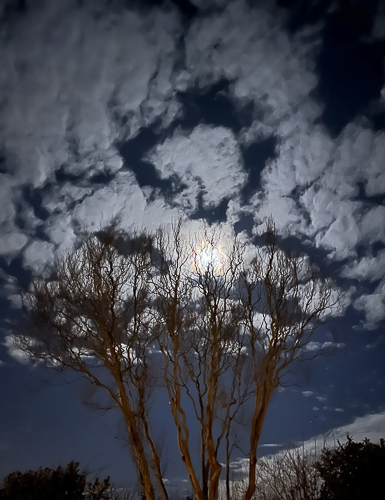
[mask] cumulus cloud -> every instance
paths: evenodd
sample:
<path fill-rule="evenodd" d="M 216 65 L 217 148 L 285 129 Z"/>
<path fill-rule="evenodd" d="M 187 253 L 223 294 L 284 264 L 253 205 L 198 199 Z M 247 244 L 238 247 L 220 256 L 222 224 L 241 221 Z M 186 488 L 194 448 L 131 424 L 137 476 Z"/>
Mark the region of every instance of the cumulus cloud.
<path fill-rule="evenodd" d="M 233 92 L 238 99 L 254 99 L 260 101 L 264 108 L 270 108 L 281 118 L 296 104 L 304 98 L 316 84 L 315 75 L 302 64 L 303 60 L 297 56 L 296 51 L 299 47 L 293 45 L 288 36 L 282 29 L 283 12 L 265 8 L 250 7 L 246 1 L 230 2 L 223 12 L 197 19 L 192 25 L 186 38 L 186 59 L 188 69 L 201 86 L 224 77 L 234 81 Z"/>
<path fill-rule="evenodd" d="M 0 279 L 2 283 L 2 285 L 0 288 L 0 297 L 8 297 L 16 293 L 18 289 L 17 286 L 17 281 L 15 277 L 10 276 L 10 275 L 5 273 L 1 268 L 0 270 Z"/>
<path fill-rule="evenodd" d="M 378 328 L 385 318 L 385 280 L 382 280 L 372 294 L 365 294 L 360 297 L 354 302 L 354 306 L 356 309 L 365 313 L 365 321 L 361 322 L 365 329 L 372 330 Z"/>
<path fill-rule="evenodd" d="M 13 335 L 6 335 L 3 344 L 7 349 L 8 353 L 9 356 L 13 358 L 17 361 L 22 364 L 28 364 L 30 363 L 30 359 L 29 355 L 20 349 L 18 349 L 15 345 L 14 339 Z"/>
<path fill-rule="evenodd" d="M 278 150 L 279 156 L 265 168 L 262 174 L 263 191 L 255 197 L 255 204 L 259 210 L 259 214 L 265 216 L 271 213 L 280 221 L 279 229 L 287 233 L 301 233 L 328 251 L 330 258 L 343 259 L 356 256 L 356 245 L 378 241 L 385 241 L 385 228 L 383 224 L 385 207 L 357 199 L 359 192 L 358 183 L 362 183 L 366 196 L 371 197 L 385 192 L 384 180 L 385 176 L 382 163 L 385 152 L 385 133 L 376 133 L 357 124 L 349 124 L 339 139 L 333 142 L 324 129 L 312 126 L 307 120 L 298 121 L 294 116 L 287 120 L 297 124 L 296 135 L 280 135 L 281 143 Z"/>
<path fill-rule="evenodd" d="M 167 178 L 175 174 L 181 177 L 188 187 L 174 200 L 186 208 L 195 208 L 197 192 L 204 190 L 203 199 L 204 206 L 218 205 L 223 198 L 231 197 L 238 194 L 240 189 L 246 180 L 246 176 L 242 168 L 238 144 L 232 132 L 224 127 L 211 127 L 199 124 L 188 136 L 182 130 L 177 130 L 173 137 L 158 145 L 149 156 L 150 160 L 154 163 L 162 178 Z"/>
<path fill-rule="evenodd" d="M 201 192 L 204 208 L 216 206 L 225 198 L 231 198 L 227 216 L 236 222 L 242 213 L 249 213 L 255 220 L 254 233 L 263 217 L 274 215 L 279 232 L 301 237 L 324 250 L 333 260 L 348 260 L 340 276 L 376 280 L 376 271 L 365 269 L 375 265 L 379 272 L 384 260 L 380 252 L 373 258 L 358 259 L 356 247 L 385 241 L 385 208 L 371 199 L 385 193 L 385 133 L 374 131 L 360 119 L 348 124 L 336 140 L 318 122 L 323 108 L 311 95 L 318 82 L 315 66 L 315 55 L 320 43 L 319 25 L 300 30 L 291 37 L 284 28 L 285 10 L 272 5 L 252 6 L 244 0 L 229 2 L 218 0 L 192 2 L 205 13 L 194 18 L 180 43 L 183 26 L 177 8 L 154 8 L 137 12 L 119 7 L 119 2 L 107 9 L 103 1 L 87 2 L 81 7 L 70 0 L 51 2 L 42 0 L 7 28 L 8 43 L 0 48 L 3 71 L 0 76 L 0 91 L 5 98 L 0 119 L 0 138 L 6 162 L 6 173 L 0 173 L 0 253 L 10 259 L 25 248 L 24 266 L 39 272 L 50 262 L 56 249 L 62 250 L 73 243 L 78 226 L 98 227 L 118 215 L 126 228 L 169 221 L 181 213 L 190 214 L 196 211 Z M 184 92 L 216 82 L 222 78 L 230 81 L 229 93 L 237 110 L 249 102 L 254 102 L 254 122 L 236 134 L 224 127 L 199 124 L 190 132 L 177 128 L 150 151 L 147 157 L 163 180 L 177 174 L 185 186 L 171 201 L 152 188 L 139 186 L 115 146 L 134 137 L 140 129 L 159 119 L 159 128 L 165 130 L 182 110 L 175 90 Z M 248 180 L 242 164 L 241 147 L 272 135 L 276 137 L 276 157 L 267 161 L 260 178 L 260 188 L 245 208 L 240 201 L 240 191 Z M 23 198 L 25 185 L 42 190 L 42 206 L 47 213 L 43 226 L 51 244 L 38 240 L 33 233 L 40 221 Z M 382 290 L 379 286 L 373 295 L 362 295 L 354 307 L 365 312 L 368 326 L 376 324 L 382 315 Z M 95 184 L 90 179 L 97 171 L 111 174 L 107 183 Z M 67 181 L 56 182 L 58 173 Z"/>
<path fill-rule="evenodd" d="M 383 162 L 385 143 L 385 134 L 374 132 L 359 121 L 348 125 L 337 140 L 332 140 L 325 129 L 314 123 L 323 110 L 309 95 L 317 83 L 313 70 L 315 65 L 314 52 L 318 42 L 317 27 L 311 32 L 301 32 L 290 40 L 282 29 L 283 11 L 251 8 L 242 2 L 232 2 L 219 14 L 197 19 L 192 25 L 186 40 L 187 68 L 202 87 L 223 77 L 234 81 L 231 89 L 234 99 L 240 101 L 253 99 L 263 111 L 263 120 L 256 120 L 251 128 L 256 132 L 243 131 L 241 136 L 246 142 L 270 133 L 278 136 L 277 157 L 267 164 L 261 175 L 262 190 L 254 196 L 250 210 L 260 219 L 270 215 L 274 215 L 279 230 L 288 234 L 299 233 L 306 236 L 329 253 L 330 258 L 343 259 L 356 256 L 356 246 L 366 242 L 384 241 L 383 231 L 377 232 L 382 208 L 367 206 L 356 198 L 359 193 L 358 183 L 363 183 L 365 194 L 369 197 L 385 193 Z M 377 212 L 367 215 L 372 209 Z"/>
<path fill-rule="evenodd" d="M 356 199 L 359 193 L 358 183 L 363 183 L 366 196 L 371 197 L 385 192 L 385 175 L 382 164 L 385 151 L 385 133 L 375 133 L 357 123 L 348 124 L 333 148 L 329 148 L 330 154 L 327 167 L 313 185 L 308 188 L 301 197 L 301 203 L 311 219 L 310 229 L 316 234 L 316 243 L 331 251 L 331 258 L 343 259 L 347 257 L 356 255 L 356 245 L 368 242 L 385 241 L 384 227 L 380 224 L 384 214 L 384 207 L 376 206 Z"/>
<path fill-rule="evenodd" d="M 370 255 L 361 258 L 360 260 L 356 259 L 344 267 L 341 273 L 343 277 L 355 279 L 360 281 L 367 280 L 371 282 L 381 279 L 385 274 L 385 250 L 380 250 L 376 256 Z"/>
<path fill-rule="evenodd" d="M 53 265 L 53 261 L 54 253 L 53 254 L 54 244 L 44 241 L 35 240 L 31 242 L 23 253 L 24 267 L 33 270 L 36 274 L 40 275 L 44 273 L 49 267 Z"/>
<path fill-rule="evenodd" d="M 41 187 L 54 180 L 54 173 L 59 169 L 73 175 L 88 175 L 100 170 L 116 173 L 122 167 L 122 161 L 116 150 L 115 142 L 123 137 L 130 137 L 142 126 L 160 116 L 169 121 L 177 111 L 173 99 L 171 79 L 175 54 L 175 41 L 180 30 L 176 11 L 154 9 L 141 14 L 123 9 L 109 9 L 101 2 L 87 3 L 81 7 L 75 2 L 67 0 L 61 2 L 39 2 L 8 29 L 8 43 L 1 46 L 0 53 L 3 68 L 0 79 L 0 91 L 4 98 L 0 121 L 0 139 L 5 155 L 7 173 L 2 175 L 0 204 L 2 208 L 0 218 L 7 219 L 10 234 L 1 244 L 0 251 L 14 253 L 21 249 L 27 240 L 12 227 L 19 186 L 30 185 L 35 188 Z M 126 126 L 119 121 L 126 116 Z"/>

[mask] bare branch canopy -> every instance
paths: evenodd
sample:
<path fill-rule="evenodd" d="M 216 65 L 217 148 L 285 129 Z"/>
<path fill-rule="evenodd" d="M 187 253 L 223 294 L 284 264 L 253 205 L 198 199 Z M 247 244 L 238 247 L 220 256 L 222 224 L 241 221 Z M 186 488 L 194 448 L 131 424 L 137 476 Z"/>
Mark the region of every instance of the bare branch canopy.
<path fill-rule="evenodd" d="M 269 404 L 285 370 L 296 360 L 318 326 L 338 305 L 338 297 L 330 280 L 321 279 L 317 270 L 305 256 L 295 256 L 279 248 L 274 223 L 270 219 L 265 226 L 264 246 L 254 246 L 235 236 L 230 238 L 218 229 L 207 228 L 197 235 L 186 235 L 181 221 L 174 224 L 171 230 L 141 231 L 127 236 L 114 223 L 96 234 L 89 234 L 73 249 L 58 257 L 53 277 L 36 279 L 23 299 L 26 320 L 15 334 L 15 343 L 34 360 L 61 369 L 70 368 L 83 374 L 95 385 L 106 392 L 112 404 L 120 410 L 124 420 L 133 459 L 145 500 L 168 499 L 159 446 L 155 438 L 156 428 L 149 410 L 150 395 L 157 390 L 167 391 L 170 403 L 170 419 L 175 426 L 177 445 L 196 500 L 218 500 L 221 477 L 225 476 L 227 498 L 230 499 L 229 469 L 244 406 L 247 402 L 250 414 L 243 431 L 248 435 L 248 473 L 243 499 L 250 500 L 256 491 L 257 448 Z M 191 418 L 196 419 L 200 433 L 192 435 Z M 200 451 L 197 461 L 195 444 L 198 440 Z"/>

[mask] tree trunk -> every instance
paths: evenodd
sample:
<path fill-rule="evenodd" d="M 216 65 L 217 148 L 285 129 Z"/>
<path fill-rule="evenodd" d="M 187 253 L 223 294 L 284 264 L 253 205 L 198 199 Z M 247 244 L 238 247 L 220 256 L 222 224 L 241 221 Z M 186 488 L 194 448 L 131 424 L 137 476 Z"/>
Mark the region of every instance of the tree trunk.
<path fill-rule="evenodd" d="M 140 435 L 138 431 L 136 419 L 130 407 L 128 398 L 122 381 L 120 377 L 115 377 L 119 390 L 120 404 L 120 408 L 123 414 L 126 424 L 127 430 L 135 457 L 138 469 L 140 480 L 146 500 L 155 500 L 155 495 L 151 479 L 150 471 Z"/>
<path fill-rule="evenodd" d="M 277 384 L 276 380 L 271 372 L 271 368 L 268 363 L 267 371 L 270 372 L 263 381 L 260 388 L 255 395 L 255 401 L 254 412 L 252 420 L 250 438 L 249 465 L 249 476 L 248 487 L 244 496 L 243 500 L 250 500 L 255 492 L 256 488 L 256 475 L 257 453 L 257 447 L 262 431 L 264 421 L 272 394 Z"/>
<path fill-rule="evenodd" d="M 230 455 L 229 436 L 229 432 L 227 432 L 226 435 L 226 474 L 225 478 L 226 490 L 226 500 L 231 500 L 230 495 Z"/>
<path fill-rule="evenodd" d="M 205 497 L 208 498 L 208 488 L 209 470 L 209 466 L 207 462 L 206 452 L 205 435 L 205 430 L 203 425 L 201 421 L 200 440 L 201 438 L 201 453 L 200 457 L 201 463 L 202 485 L 202 491 Z"/>

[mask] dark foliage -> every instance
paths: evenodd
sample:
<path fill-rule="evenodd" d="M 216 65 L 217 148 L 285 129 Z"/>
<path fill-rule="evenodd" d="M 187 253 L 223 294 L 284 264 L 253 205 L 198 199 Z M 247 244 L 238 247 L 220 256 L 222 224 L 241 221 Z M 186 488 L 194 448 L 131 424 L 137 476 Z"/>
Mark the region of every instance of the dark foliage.
<path fill-rule="evenodd" d="M 109 477 L 100 482 L 98 478 L 91 482 L 86 481 L 86 472 L 79 472 L 79 462 L 71 461 L 65 468 L 59 467 L 56 469 L 44 468 L 40 468 L 36 471 L 31 470 L 24 473 L 17 471 L 10 474 L 4 479 L 4 488 L 0 490 L 0 499 L 3 500 L 107 500 L 110 498 L 108 491 L 110 487 Z"/>
<path fill-rule="evenodd" d="M 379 444 L 371 443 L 369 439 L 366 439 L 362 442 L 354 442 L 352 438 L 348 435 L 346 444 L 339 443 L 339 447 L 335 449 L 325 449 L 322 454 L 321 458 L 315 465 L 324 482 L 321 491 L 321 500 L 363 500 L 361 499 L 379 500 L 385 498 L 383 477 L 385 470 L 385 442 L 382 438 Z"/>

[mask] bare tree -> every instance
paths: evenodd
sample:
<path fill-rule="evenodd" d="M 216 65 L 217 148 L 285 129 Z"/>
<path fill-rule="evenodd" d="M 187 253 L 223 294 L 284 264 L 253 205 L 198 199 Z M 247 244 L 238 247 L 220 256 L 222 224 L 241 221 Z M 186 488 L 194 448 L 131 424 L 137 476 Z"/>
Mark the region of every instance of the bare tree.
<path fill-rule="evenodd" d="M 256 478 L 257 448 L 270 400 L 279 383 L 282 372 L 297 359 L 298 355 L 308 342 L 320 323 L 332 309 L 338 306 L 339 300 L 338 294 L 333 295 L 332 282 L 328 280 L 321 280 L 317 269 L 304 257 L 294 257 L 288 252 L 281 251 L 277 245 L 274 222 L 270 219 L 266 223 L 265 246 L 257 249 L 256 256 L 247 270 L 243 273 L 243 287 L 241 300 L 244 310 L 248 312 L 245 326 L 248 336 L 248 352 L 251 361 L 253 377 L 255 385 L 253 414 L 251 422 L 250 436 L 248 486 L 243 500 L 250 500 L 255 492 Z"/>
<path fill-rule="evenodd" d="M 177 431 L 179 449 L 197 499 L 217 500 L 222 467 L 219 461 L 220 446 L 225 440 L 226 474 L 228 480 L 231 449 L 230 432 L 240 408 L 251 396 L 255 403 L 250 425 L 248 486 L 244 494 L 245 500 L 251 500 L 256 488 L 257 448 L 270 400 L 279 383 L 281 374 L 298 356 L 325 315 L 339 300 L 333 298 L 331 281 L 321 281 L 315 268 L 303 257 L 295 257 L 277 247 L 275 225 L 270 219 L 265 226 L 265 246 L 255 249 L 255 258 L 250 262 L 246 262 L 244 247 L 236 237 L 224 252 L 220 247 L 222 236 L 214 231 L 206 231 L 193 241 L 183 238 L 180 225 L 175 226 L 171 236 L 159 231 L 156 240 L 156 245 L 164 259 L 160 265 L 158 278 L 154 286 L 157 299 L 156 335 L 165 360 L 164 377 L 169 394 L 172 412 Z M 200 427 L 201 455 L 201 479 L 194 467 L 189 443 L 188 398 L 191 402 Z"/>
<path fill-rule="evenodd" d="M 285 450 L 269 456 L 259 459 L 257 463 L 257 474 L 256 489 L 253 497 L 256 500 L 318 500 L 321 492 L 322 481 L 320 475 L 315 468 L 317 457 L 315 450 L 311 451 L 301 448 Z M 246 478 L 233 482 L 232 489 L 232 500 L 242 499 L 248 486 Z"/>
<path fill-rule="evenodd" d="M 244 343 L 243 324 L 245 319 L 244 310 L 236 295 L 236 290 L 243 263 L 243 248 L 236 239 L 224 255 L 220 249 L 220 235 L 206 230 L 198 239 L 188 240 L 182 238 L 180 224 L 175 227 L 171 236 L 159 231 L 155 242 L 164 258 L 155 287 L 158 302 L 156 326 L 160 349 L 165 359 L 164 378 L 169 395 L 172 412 L 177 431 L 179 449 L 197 499 L 217 499 L 219 483 L 222 468 L 218 458 L 219 448 L 224 437 L 228 435 L 228 430 L 239 405 L 245 400 L 244 391 L 241 386 L 241 378 L 244 362 L 243 347 Z M 201 482 L 193 465 L 189 441 L 190 432 L 187 421 L 187 407 L 183 395 L 189 399 L 200 426 L 200 448 Z"/>
<path fill-rule="evenodd" d="M 297 449 L 293 450 L 287 450 L 266 459 L 259 460 L 257 465 L 258 479 L 256 491 L 257 491 L 257 497 L 263 500 L 318 500 L 320 492 L 320 478 L 314 466 L 316 458 L 314 454 L 309 451 L 302 449 Z"/>
<path fill-rule="evenodd" d="M 122 412 L 139 477 L 146 499 L 155 499 L 152 470 L 163 498 L 167 500 L 167 493 L 163 483 L 159 456 L 151 431 L 146 404 L 153 385 L 152 376 L 148 361 L 148 355 L 152 340 L 149 334 L 151 321 L 148 304 L 150 293 L 148 278 L 151 265 L 151 237 L 145 234 L 134 235 L 125 255 L 118 250 L 120 235 L 114 223 L 97 236 L 89 234 L 79 247 L 65 254 L 56 261 L 56 276 L 52 279 L 35 280 L 31 285 L 30 292 L 24 295 L 23 303 L 31 318 L 33 326 L 16 337 L 17 344 L 34 359 L 59 368 L 71 368 L 86 375 L 91 382 L 107 392 L 111 400 Z"/>
<path fill-rule="evenodd" d="M 82 245 L 60 258 L 57 263 L 57 275 L 54 280 L 37 280 L 23 299 L 36 328 L 18 335 L 18 345 L 36 359 L 64 368 L 69 367 L 83 373 L 95 384 L 105 390 L 123 415 L 144 495 L 147 500 L 155 498 L 155 483 L 164 500 L 167 496 L 160 464 L 160 455 L 152 434 L 148 402 L 155 385 L 152 360 L 155 345 L 162 358 L 162 381 L 168 392 L 172 417 L 175 424 L 179 451 L 197 500 L 217 500 L 222 469 L 220 457 L 225 456 L 228 499 L 230 495 L 229 481 L 230 459 L 234 444 L 231 440 L 242 406 L 252 397 L 253 411 L 249 426 L 248 477 L 244 500 L 250 500 L 256 489 L 257 448 L 268 406 L 282 374 L 297 357 L 325 315 L 337 302 L 333 299 L 331 282 L 321 280 L 306 258 L 293 256 L 277 247 L 274 223 L 269 219 L 265 229 L 265 246 L 254 248 L 254 259 L 246 258 L 251 249 L 234 236 L 228 244 L 220 232 L 209 228 L 196 237 L 183 236 L 181 221 L 173 225 L 171 233 L 161 229 L 152 234 L 136 234 L 127 249 L 122 247 L 119 232 L 114 224 L 98 236 L 88 236 Z M 197 468 L 191 447 L 191 420 L 194 416 L 199 423 L 200 463 Z"/>

